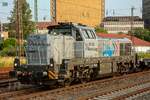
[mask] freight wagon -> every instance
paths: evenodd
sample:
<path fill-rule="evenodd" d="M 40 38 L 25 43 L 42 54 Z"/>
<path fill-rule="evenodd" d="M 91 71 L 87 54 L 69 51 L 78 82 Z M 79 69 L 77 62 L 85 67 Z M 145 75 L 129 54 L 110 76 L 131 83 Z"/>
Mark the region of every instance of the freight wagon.
<path fill-rule="evenodd" d="M 132 46 L 132 42 L 128 39 L 127 38 L 117 39 L 106 39 L 100 38 L 99 40 L 98 38 L 99 46 L 99 50 L 100 56 L 105 57 L 120 56 L 131 55 L 132 51 L 131 53 Z"/>

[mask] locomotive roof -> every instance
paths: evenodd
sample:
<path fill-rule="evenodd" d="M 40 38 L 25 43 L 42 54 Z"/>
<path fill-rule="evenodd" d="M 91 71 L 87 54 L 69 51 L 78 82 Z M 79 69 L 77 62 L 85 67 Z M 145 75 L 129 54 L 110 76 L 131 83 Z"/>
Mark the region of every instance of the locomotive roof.
<path fill-rule="evenodd" d="M 63 29 L 70 28 L 74 28 L 72 27 L 76 28 L 89 29 L 95 29 L 90 27 L 89 27 L 85 25 L 78 23 L 79 24 L 75 23 L 58 23 L 57 25 L 49 26 L 46 28 L 50 30 L 55 28 L 55 29 L 59 28 L 58 29 L 60 28 Z"/>
<path fill-rule="evenodd" d="M 110 40 L 114 41 L 127 42 L 131 42 L 132 44 L 132 41 L 130 39 L 126 38 L 98 38 L 98 40 Z"/>

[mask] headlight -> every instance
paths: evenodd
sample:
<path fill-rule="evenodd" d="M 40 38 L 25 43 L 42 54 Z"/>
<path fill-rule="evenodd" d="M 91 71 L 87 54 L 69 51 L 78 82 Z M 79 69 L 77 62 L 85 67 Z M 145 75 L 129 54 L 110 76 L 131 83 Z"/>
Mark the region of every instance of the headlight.
<path fill-rule="evenodd" d="M 50 64 L 51 67 L 53 67 L 53 64 Z"/>
<path fill-rule="evenodd" d="M 14 65 L 16 68 L 17 64 L 17 63 L 15 63 Z"/>
<path fill-rule="evenodd" d="M 23 73 L 21 71 L 17 71 L 17 75 L 21 75 Z"/>
<path fill-rule="evenodd" d="M 47 76 L 48 75 L 47 72 L 43 72 L 43 76 Z"/>

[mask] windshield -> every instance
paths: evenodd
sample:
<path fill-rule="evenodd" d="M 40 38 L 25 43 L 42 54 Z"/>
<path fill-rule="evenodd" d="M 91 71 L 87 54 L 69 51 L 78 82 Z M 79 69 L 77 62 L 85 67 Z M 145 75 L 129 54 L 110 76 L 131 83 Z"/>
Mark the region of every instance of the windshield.
<path fill-rule="evenodd" d="M 71 30 L 69 29 L 53 29 L 49 31 L 49 34 L 54 35 L 71 35 Z"/>
<path fill-rule="evenodd" d="M 81 29 L 82 32 L 86 40 L 87 39 L 96 39 L 96 37 L 94 31 L 93 31 L 89 29 Z"/>

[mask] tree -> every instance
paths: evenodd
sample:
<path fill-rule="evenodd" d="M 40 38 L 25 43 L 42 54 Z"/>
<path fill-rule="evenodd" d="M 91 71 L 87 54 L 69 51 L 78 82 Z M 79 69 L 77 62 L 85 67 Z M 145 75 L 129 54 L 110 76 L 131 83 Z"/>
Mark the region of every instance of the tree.
<path fill-rule="evenodd" d="M 118 34 L 125 34 L 122 32 L 118 32 Z"/>
<path fill-rule="evenodd" d="M 100 27 L 96 27 L 95 29 L 96 33 L 108 33 L 106 29 L 105 31 L 105 29 Z"/>
<path fill-rule="evenodd" d="M 31 22 L 32 17 L 31 10 L 28 3 L 27 4 L 26 0 L 21 0 L 21 2 L 19 6 L 21 7 L 21 16 L 20 16 L 22 19 L 22 25 L 23 35 L 25 39 L 29 34 L 34 32 L 35 28 L 35 24 L 32 20 Z M 17 37 L 16 34 L 16 26 L 17 28 L 16 24 L 17 18 L 16 16 L 17 12 L 16 8 L 17 10 L 17 2 L 16 1 L 14 2 L 15 4 L 13 11 L 11 13 L 11 17 L 9 18 L 10 22 L 9 29 L 9 36 L 12 37 Z"/>
<path fill-rule="evenodd" d="M 135 29 L 133 31 L 133 35 L 138 38 L 142 39 L 146 41 L 149 41 L 150 43 L 150 31 L 146 29 L 140 28 Z"/>
<path fill-rule="evenodd" d="M 16 45 L 16 39 L 12 38 L 11 38 L 4 40 L 0 45 L 0 56 L 15 56 L 16 52 L 16 47 L 15 49 Z"/>

